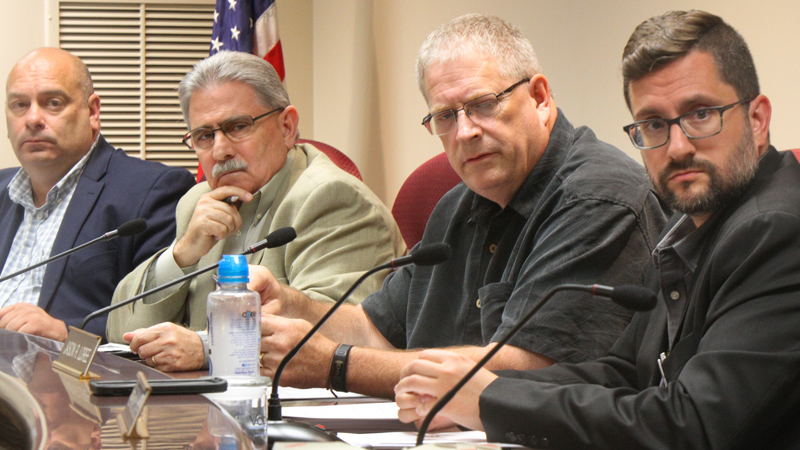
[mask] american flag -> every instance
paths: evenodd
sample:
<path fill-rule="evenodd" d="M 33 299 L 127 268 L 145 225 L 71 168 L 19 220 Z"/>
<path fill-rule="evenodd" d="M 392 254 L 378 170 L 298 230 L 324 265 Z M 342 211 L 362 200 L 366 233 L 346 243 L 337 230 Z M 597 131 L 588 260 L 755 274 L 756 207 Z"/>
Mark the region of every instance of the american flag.
<path fill-rule="evenodd" d="M 277 13 L 277 7 L 274 0 L 217 0 L 214 16 L 210 56 L 221 50 L 228 50 L 252 53 L 263 58 L 272 64 L 283 81 L 285 74 L 281 43 L 278 32 Z"/>
<path fill-rule="evenodd" d="M 210 56 L 222 50 L 239 51 L 252 53 L 270 62 L 282 81 L 285 76 L 285 71 L 281 43 L 278 32 L 277 7 L 274 0 L 217 0 L 214 15 L 214 20 L 210 50 Z M 205 180 L 202 169 L 198 164 L 197 181 Z"/>

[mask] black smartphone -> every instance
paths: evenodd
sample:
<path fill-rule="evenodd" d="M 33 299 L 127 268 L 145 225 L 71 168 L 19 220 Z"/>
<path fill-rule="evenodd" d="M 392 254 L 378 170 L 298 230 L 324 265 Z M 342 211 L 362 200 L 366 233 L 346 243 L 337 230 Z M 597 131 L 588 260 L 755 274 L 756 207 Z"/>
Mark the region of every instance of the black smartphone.
<path fill-rule="evenodd" d="M 151 395 L 166 395 L 223 392 L 227 390 L 227 381 L 218 377 L 202 377 L 194 379 L 153 379 L 148 381 L 152 389 Z M 89 384 L 91 392 L 97 396 L 129 396 L 133 389 L 136 384 L 136 380 L 91 380 Z"/>

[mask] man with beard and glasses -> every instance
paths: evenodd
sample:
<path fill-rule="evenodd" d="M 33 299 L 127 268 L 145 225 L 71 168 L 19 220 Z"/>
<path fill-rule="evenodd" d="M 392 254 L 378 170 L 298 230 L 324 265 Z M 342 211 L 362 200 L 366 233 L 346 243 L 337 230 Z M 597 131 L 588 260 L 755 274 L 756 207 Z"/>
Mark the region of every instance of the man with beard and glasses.
<path fill-rule="evenodd" d="M 118 285 L 114 298 L 115 303 L 193 271 L 217 263 L 223 254 L 238 254 L 279 228 L 294 226 L 298 238 L 283 247 L 260 251 L 247 257 L 250 264 L 264 266 L 279 282 L 322 302 L 336 302 L 365 271 L 406 253 L 405 243 L 388 209 L 360 180 L 338 168 L 329 158 L 309 144 L 297 144 L 299 116 L 273 67 L 263 59 L 241 52 L 220 52 L 196 64 L 178 86 L 182 111 L 190 130 L 183 141 L 195 151 L 208 180 L 195 187 L 181 199 L 176 210 L 177 238 L 172 245 L 140 265 Z M 207 295 L 217 287 L 211 271 L 111 312 L 106 333 L 111 342 L 128 342 L 132 350 L 158 370 L 171 371 L 200 369 L 209 361 L 205 341 Z M 383 277 L 375 276 L 366 280 L 348 299 L 356 304 L 379 287 Z"/>
<path fill-rule="evenodd" d="M 742 37 L 719 17 L 702 11 L 670 12 L 645 21 L 634 31 L 623 53 L 624 95 L 635 122 L 623 128 L 641 153 L 656 190 L 675 211 L 653 255 L 648 284 L 657 290 L 659 301 L 654 311 L 635 314 L 632 322 L 605 358 L 573 365 L 561 364 L 537 371 L 479 372 L 440 414 L 466 427 L 485 430 L 490 441 L 512 442 L 533 447 L 564 448 L 666 449 L 800 448 L 800 325 L 800 166 L 791 152 L 779 152 L 769 144 L 770 102 L 760 91 L 753 59 Z M 418 420 L 444 392 L 472 367 L 473 362 L 455 354 L 431 350 L 406 367 L 396 391 L 402 421 Z"/>

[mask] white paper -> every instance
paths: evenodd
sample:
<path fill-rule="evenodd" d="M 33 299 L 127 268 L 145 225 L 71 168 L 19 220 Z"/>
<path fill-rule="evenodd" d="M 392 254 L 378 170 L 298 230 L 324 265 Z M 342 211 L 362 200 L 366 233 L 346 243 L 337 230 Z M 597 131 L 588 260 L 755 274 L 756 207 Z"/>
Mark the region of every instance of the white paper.
<path fill-rule="evenodd" d="M 410 448 L 416 446 L 417 432 L 411 432 L 363 433 L 365 434 L 347 433 L 340 432 L 336 435 L 341 439 L 349 444 L 360 447 L 395 447 Z M 431 432 L 426 434 L 424 441 L 425 444 L 436 443 L 459 443 L 482 444 L 486 444 L 486 436 L 484 432 L 478 431 L 459 431 L 455 432 Z"/>
<path fill-rule="evenodd" d="M 98 351 L 103 352 L 124 352 L 122 351 L 130 352 L 130 348 L 128 345 L 113 343 L 106 343 L 98 347 Z"/>
<path fill-rule="evenodd" d="M 366 397 L 360 394 L 345 392 L 336 392 L 336 396 L 332 391 L 322 388 L 301 389 L 288 387 L 279 387 L 278 392 L 281 400 L 299 400 L 322 399 L 351 398 L 355 398 Z"/>
<path fill-rule="evenodd" d="M 376 420 L 397 419 L 398 410 L 399 410 L 395 402 L 379 402 L 348 404 L 331 405 L 321 406 L 304 406 L 300 407 L 284 406 L 281 414 L 285 417 L 317 419 L 324 419 L 328 418 L 335 419 L 370 420 Z"/>

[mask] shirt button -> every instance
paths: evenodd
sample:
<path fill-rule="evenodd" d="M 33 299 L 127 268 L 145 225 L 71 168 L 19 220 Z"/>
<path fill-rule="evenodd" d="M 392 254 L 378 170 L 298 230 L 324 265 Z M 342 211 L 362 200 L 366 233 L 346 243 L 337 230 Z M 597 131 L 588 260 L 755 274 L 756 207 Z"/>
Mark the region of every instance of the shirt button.
<path fill-rule="evenodd" d="M 489 251 L 494 254 L 495 253 L 497 248 L 497 244 L 491 244 L 489 247 Z"/>
<path fill-rule="evenodd" d="M 672 291 L 670 295 L 671 299 L 674 300 L 678 300 L 680 297 L 680 292 L 676 291 Z"/>
<path fill-rule="evenodd" d="M 42 213 L 38 213 L 36 217 L 37 217 L 38 220 L 42 220 L 43 219 L 43 215 Z"/>
<path fill-rule="evenodd" d="M 241 234 L 241 230 L 237 230 L 236 235 L 237 237 L 241 237 L 242 233 Z"/>
<path fill-rule="evenodd" d="M 481 300 L 479 297 L 476 302 L 476 307 L 480 309 L 481 307 Z"/>
<path fill-rule="evenodd" d="M 263 216 L 262 214 L 257 214 L 256 216 L 256 220 L 259 221 L 260 221 Z"/>

